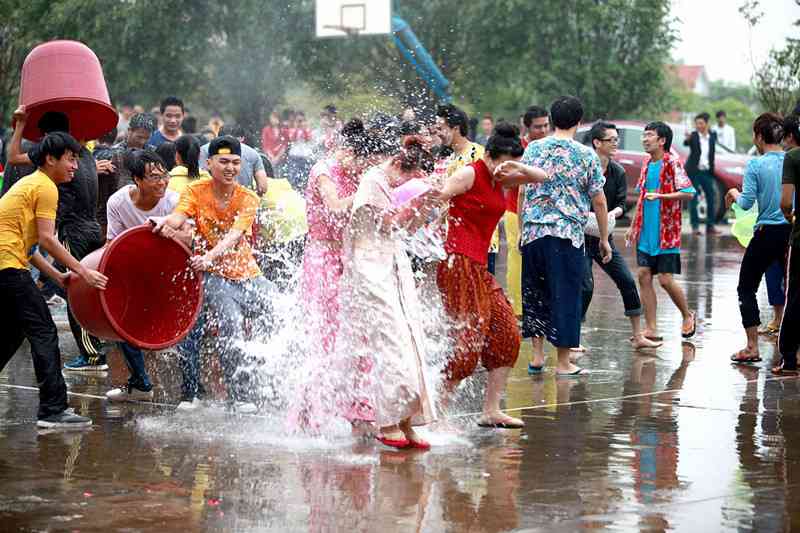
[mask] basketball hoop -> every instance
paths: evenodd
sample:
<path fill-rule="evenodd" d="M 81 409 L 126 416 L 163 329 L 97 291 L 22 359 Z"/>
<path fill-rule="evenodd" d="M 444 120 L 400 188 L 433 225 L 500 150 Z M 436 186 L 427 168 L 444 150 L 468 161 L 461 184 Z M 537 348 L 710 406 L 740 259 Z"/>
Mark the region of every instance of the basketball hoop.
<path fill-rule="evenodd" d="M 336 37 L 353 37 L 363 35 L 391 34 L 391 0 L 316 0 L 316 34 L 317 38 Z"/>

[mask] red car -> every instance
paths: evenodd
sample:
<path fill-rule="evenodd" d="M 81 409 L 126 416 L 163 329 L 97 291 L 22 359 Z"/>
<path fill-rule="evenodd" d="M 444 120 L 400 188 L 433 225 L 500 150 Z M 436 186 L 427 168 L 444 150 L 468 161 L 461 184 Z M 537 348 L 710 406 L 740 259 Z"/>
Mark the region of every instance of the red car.
<path fill-rule="evenodd" d="M 644 159 L 647 154 L 643 150 L 641 139 L 646 122 L 623 120 L 619 121 L 607 120 L 617 126 L 619 135 L 619 144 L 615 160 L 624 166 L 626 171 L 628 183 L 628 204 L 635 204 L 638 198 L 638 194 L 635 189 L 637 184 Z M 727 191 L 731 188 L 737 188 L 741 190 L 745 166 L 749 158 L 745 155 L 734 153 L 717 143 L 715 158 L 715 168 L 717 191 L 717 219 L 721 219 L 726 211 L 723 199 Z M 669 124 L 673 131 L 673 138 L 672 153 L 680 157 L 681 161 L 685 164 L 689 154 L 688 147 L 683 145 L 687 126 L 680 124 Z M 577 138 L 586 145 L 591 145 L 587 135 L 592 124 L 585 124 L 578 129 Z M 705 201 L 700 201 L 701 212 L 700 217 L 704 218 Z"/>

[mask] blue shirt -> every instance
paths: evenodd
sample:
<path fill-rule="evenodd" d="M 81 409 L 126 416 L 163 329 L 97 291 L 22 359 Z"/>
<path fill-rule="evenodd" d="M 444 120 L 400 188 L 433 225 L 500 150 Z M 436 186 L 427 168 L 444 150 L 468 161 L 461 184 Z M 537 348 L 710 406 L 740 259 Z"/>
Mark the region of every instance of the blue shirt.
<path fill-rule="evenodd" d="M 662 249 L 660 246 L 661 240 L 660 223 L 661 219 L 660 210 L 660 200 L 643 200 L 643 218 L 638 250 L 646 254 L 653 256 L 661 254 L 674 253 L 679 253 L 680 249 L 676 248 Z M 657 192 L 660 185 L 660 176 L 663 164 L 663 160 L 648 163 L 647 173 L 645 181 L 645 188 L 647 192 Z M 680 192 L 695 193 L 695 189 L 692 187 L 681 189 Z"/>
<path fill-rule="evenodd" d="M 156 129 L 151 136 L 148 142 L 148 144 L 152 145 L 153 147 L 157 147 L 164 143 L 170 141 L 161 133 L 160 129 Z"/>
<path fill-rule="evenodd" d="M 593 150 L 573 140 L 549 137 L 529 143 L 522 159 L 523 163 L 540 168 L 546 172 L 548 179 L 541 183 L 528 183 L 523 190 L 522 210 L 519 215 L 522 222 L 521 243 L 524 245 L 542 237 L 549 236 L 570 240 L 574 247 L 579 248 L 584 245 L 584 231 L 587 221 L 586 213 L 590 210 L 592 197 L 603 192 L 605 180 L 599 158 Z"/>
<path fill-rule="evenodd" d="M 743 181 L 743 191 L 735 203 L 745 210 L 752 208 L 754 202 L 758 201 L 758 216 L 755 224 L 756 228 L 762 225 L 775 225 L 788 223 L 782 212 L 780 205 L 782 189 L 781 183 L 784 157 L 784 152 L 769 152 L 763 155 L 749 160 L 746 166 Z"/>

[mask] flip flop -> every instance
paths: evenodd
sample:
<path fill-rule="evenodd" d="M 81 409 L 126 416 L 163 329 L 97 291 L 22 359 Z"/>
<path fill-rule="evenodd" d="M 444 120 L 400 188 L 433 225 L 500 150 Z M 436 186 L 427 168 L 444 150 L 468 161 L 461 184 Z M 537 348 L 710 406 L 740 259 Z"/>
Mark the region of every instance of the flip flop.
<path fill-rule="evenodd" d="M 799 374 L 797 368 L 792 369 L 788 369 L 784 368 L 784 363 L 782 360 L 779 366 L 771 368 L 771 372 L 773 375 L 784 376 L 795 376 Z"/>
<path fill-rule="evenodd" d="M 651 341 L 656 342 L 661 342 L 665 341 L 663 336 L 645 335 L 644 338 Z M 628 338 L 630 339 L 628 340 L 632 342 L 635 338 L 632 336 Z"/>
<path fill-rule="evenodd" d="M 763 360 L 760 356 L 747 356 L 743 357 L 741 356 L 747 353 L 745 350 L 741 350 L 731 356 L 730 359 L 733 364 L 748 364 L 760 362 Z"/>
<path fill-rule="evenodd" d="M 774 335 L 778 333 L 780 329 L 779 327 L 776 327 L 770 324 L 768 324 L 758 330 L 758 334 L 761 335 Z"/>
<path fill-rule="evenodd" d="M 491 423 L 487 422 L 479 421 L 477 425 L 482 428 L 505 429 L 520 429 L 524 428 L 524 423 L 521 425 L 503 422 L 493 422 Z"/>
<path fill-rule="evenodd" d="M 544 365 L 540 366 L 535 366 L 531 363 L 529 363 L 528 368 L 528 374 L 529 376 L 538 375 L 542 373 L 544 368 Z"/>
<path fill-rule="evenodd" d="M 577 377 L 585 375 L 589 375 L 590 371 L 584 368 L 579 368 L 575 371 L 570 373 L 566 373 L 556 372 L 556 376 L 559 377 Z"/>
<path fill-rule="evenodd" d="M 430 450 L 431 444 L 426 441 L 422 440 L 414 441 L 416 440 L 409 440 L 409 448 L 417 449 L 422 450 Z"/>
<path fill-rule="evenodd" d="M 376 436 L 375 439 L 386 446 L 391 447 L 398 449 L 406 449 L 412 446 L 412 443 L 407 439 L 389 439 L 385 437 L 381 436 Z"/>
<path fill-rule="evenodd" d="M 695 335 L 697 326 L 697 317 L 695 312 L 691 312 L 692 318 L 692 328 L 690 332 L 684 332 L 683 330 L 681 331 L 682 337 L 687 339 L 692 337 Z"/>

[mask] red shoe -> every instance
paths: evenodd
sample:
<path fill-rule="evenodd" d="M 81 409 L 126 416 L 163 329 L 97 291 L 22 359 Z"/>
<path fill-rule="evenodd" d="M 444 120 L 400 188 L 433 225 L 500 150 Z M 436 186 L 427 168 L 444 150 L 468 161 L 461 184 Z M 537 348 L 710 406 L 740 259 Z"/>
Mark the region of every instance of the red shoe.
<path fill-rule="evenodd" d="M 429 450 L 431 449 L 431 445 L 427 441 L 421 440 L 417 441 L 411 440 L 409 442 L 411 448 L 422 450 Z"/>
<path fill-rule="evenodd" d="M 389 439 L 385 437 L 381 436 L 376 436 L 375 439 L 387 446 L 399 449 L 405 449 L 411 447 L 412 443 L 406 438 L 400 439 Z"/>

